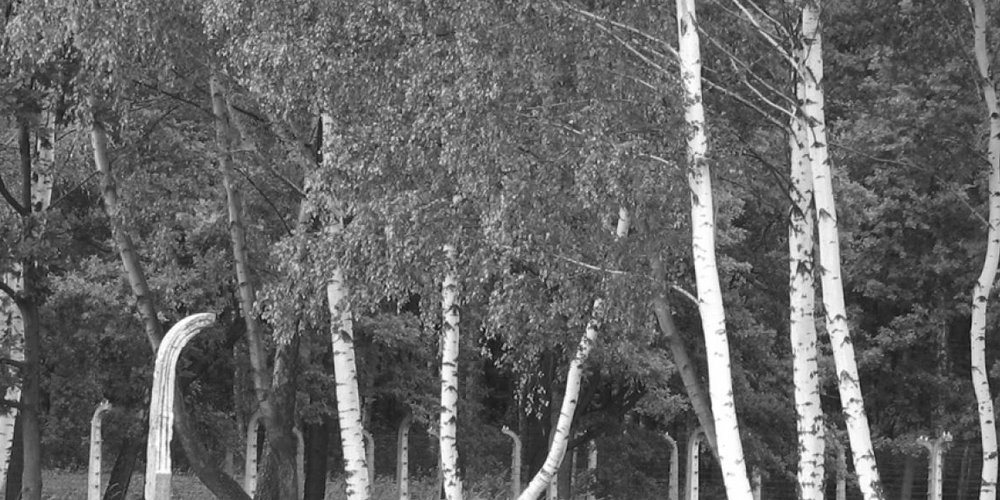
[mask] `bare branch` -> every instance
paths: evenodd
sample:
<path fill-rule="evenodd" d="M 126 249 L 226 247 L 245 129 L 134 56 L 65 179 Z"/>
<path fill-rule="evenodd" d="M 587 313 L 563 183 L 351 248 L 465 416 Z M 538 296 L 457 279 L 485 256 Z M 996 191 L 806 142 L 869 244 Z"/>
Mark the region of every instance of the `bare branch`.
<path fill-rule="evenodd" d="M 609 269 L 587 263 L 559 254 L 552 254 L 557 258 L 576 265 L 592 270 L 617 275 L 628 275 L 631 273 L 624 271 Z"/>
<path fill-rule="evenodd" d="M 3 198 L 19 215 L 24 216 L 28 215 L 28 210 L 17 201 L 9 191 L 1 176 L 0 178 L 0 194 Z"/>
<path fill-rule="evenodd" d="M 95 170 L 76 186 L 64 193 L 58 198 L 54 201 L 50 203 L 49 208 L 55 207 L 57 205 L 71 194 L 81 188 L 86 184 L 94 177 L 100 173 L 99 171 Z"/>

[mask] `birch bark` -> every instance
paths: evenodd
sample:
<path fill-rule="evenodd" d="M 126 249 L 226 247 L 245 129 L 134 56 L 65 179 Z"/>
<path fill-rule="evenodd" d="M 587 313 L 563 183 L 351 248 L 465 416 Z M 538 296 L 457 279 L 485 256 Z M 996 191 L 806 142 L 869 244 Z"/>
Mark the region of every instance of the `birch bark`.
<path fill-rule="evenodd" d="M 353 321 L 342 270 L 339 266 L 334 270 L 327 288 L 328 304 L 331 314 L 331 336 L 336 384 L 337 407 L 345 472 L 346 493 L 348 500 L 367 500 L 372 493 L 366 460 L 361 411 L 361 401 L 359 393 L 354 342 Z M 327 168 L 332 168 L 336 153 L 333 149 L 335 124 L 332 116 L 324 112 L 322 116 L 323 136 L 323 160 Z M 342 231 L 341 214 L 335 213 L 334 232 Z"/>
<path fill-rule="evenodd" d="M 452 244 L 448 244 L 444 247 L 448 269 L 442 283 L 442 310 L 443 314 L 441 368 L 441 405 L 439 438 L 440 442 L 441 463 L 446 500 L 459 500 L 463 498 L 462 483 L 458 468 L 457 427 L 459 331 L 460 316 L 458 307 L 459 287 L 457 276 L 457 248 Z"/>
<path fill-rule="evenodd" d="M 828 154 L 824 110 L 822 42 L 820 24 L 820 1 L 808 0 L 802 6 L 801 35 L 800 43 L 803 54 L 803 63 L 799 70 L 803 83 L 803 103 L 802 110 L 806 131 L 810 167 L 812 171 L 819 238 L 820 265 L 823 302 L 826 315 L 826 324 L 832 346 L 838 378 L 838 385 L 856 473 L 863 496 L 867 499 L 882 499 L 883 494 L 862 395 L 854 350 L 848 326 L 844 300 L 836 209 L 833 190 L 831 167 Z"/>
<path fill-rule="evenodd" d="M 728 497 L 732 499 L 751 499 L 752 495 L 744 458 L 732 389 L 729 349 L 724 310 L 715 253 L 715 232 L 711 175 L 707 157 L 707 143 L 701 87 L 701 66 L 700 43 L 696 21 L 695 0 L 677 0 L 677 14 L 681 76 L 685 100 L 685 121 L 688 127 L 687 148 L 688 178 L 691 191 L 692 246 L 701 320 L 705 340 L 709 377 L 709 389 L 716 430 L 718 456 Z"/>
<path fill-rule="evenodd" d="M 542 467 L 535 475 L 518 498 L 518 500 L 535 500 L 542 493 L 557 474 L 565 454 L 580 390 L 584 366 L 598 333 L 599 320 L 604 314 L 604 299 L 598 298 L 594 302 L 590 317 L 573 359 L 571 360 L 561 407 L 557 423 L 548 453 Z M 622 239 L 628 234 L 631 224 L 631 216 L 625 207 L 619 209 L 619 216 L 615 234 L 617 239 Z"/>
<path fill-rule="evenodd" d="M 791 170 L 790 177 L 791 183 L 790 196 L 792 203 L 789 219 L 788 239 L 789 247 L 789 331 L 793 357 L 793 373 L 799 456 L 797 477 L 801 500 L 820 500 L 824 499 L 825 457 L 824 421 L 820 398 L 817 337 L 815 326 L 814 237 L 815 227 L 814 192 L 805 129 L 801 114 L 797 113 L 790 121 L 789 144 Z M 802 102 L 804 89 L 800 80 L 796 82 L 796 97 Z"/>
<path fill-rule="evenodd" d="M 981 435 L 983 467 L 981 471 L 980 500 L 995 500 L 997 495 L 998 457 L 998 447 L 994 405 L 991 397 L 986 356 L 986 334 L 988 301 L 995 281 L 1000 260 L 1000 111 L 991 66 L 991 56 L 988 51 L 986 36 L 988 17 L 984 0 L 970 0 L 969 5 L 972 12 L 974 33 L 974 53 L 979 75 L 979 85 L 987 108 L 989 123 L 988 156 L 989 164 L 989 222 L 986 254 L 981 273 L 973 289 L 970 338 L 971 376 L 978 409 L 978 417 Z"/>

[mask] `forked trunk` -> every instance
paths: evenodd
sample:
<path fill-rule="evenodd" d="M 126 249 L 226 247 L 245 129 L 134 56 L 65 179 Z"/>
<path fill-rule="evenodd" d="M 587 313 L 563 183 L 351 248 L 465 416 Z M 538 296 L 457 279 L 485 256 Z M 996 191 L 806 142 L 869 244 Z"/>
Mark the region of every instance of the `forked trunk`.
<path fill-rule="evenodd" d="M 979 85 L 987 108 L 989 123 L 988 156 L 990 166 L 989 181 L 989 223 L 985 261 L 980 275 L 973 290 L 970 336 L 971 376 L 977 403 L 981 436 L 983 465 L 981 471 L 980 500 L 995 500 L 997 493 L 998 459 L 998 447 L 994 407 L 991 395 L 986 354 L 987 309 L 1000 258 L 1000 110 L 990 64 L 992 58 L 988 51 L 986 36 L 988 17 L 984 0 L 969 0 L 973 15 L 974 37 L 974 52 L 979 74 Z"/>
<path fill-rule="evenodd" d="M 809 161 L 814 185 L 819 241 L 822 291 L 827 330 L 831 341 L 838 378 L 838 384 L 851 450 L 860 488 L 865 499 L 870 500 L 884 498 L 865 410 L 853 345 L 849 331 L 844 300 L 836 211 L 825 128 L 824 97 L 822 86 L 823 68 L 819 0 L 808 0 L 802 5 L 801 48 L 804 57 L 799 72 L 803 82 L 803 102 L 802 111 L 806 127 Z"/>
<path fill-rule="evenodd" d="M 701 55 L 694 0 L 677 0 L 677 9 L 681 77 L 685 100 L 685 121 L 688 128 L 687 145 L 687 165 L 691 196 L 692 247 L 701 321 L 705 342 L 709 376 L 709 390 L 716 430 L 718 456 L 728 497 L 735 500 L 752 498 L 750 483 L 747 475 L 732 389 L 729 346 L 715 254 L 715 227 L 711 176 L 707 159 L 707 144 L 701 86 Z"/>
<path fill-rule="evenodd" d="M 117 246 L 134 295 L 147 338 L 155 352 L 162 340 L 164 333 L 151 299 L 150 292 L 135 246 L 123 225 L 114 177 L 111 171 L 107 150 L 107 135 L 102 123 L 93 116 L 91 128 L 91 142 L 96 166 L 101 175 L 102 194 L 110 222 L 112 236 Z M 216 463 L 209 458 L 209 454 L 189 417 L 183 397 L 179 394 L 174 397 L 174 426 L 177 437 L 180 441 L 193 471 L 205 486 L 218 498 L 224 500 L 249 500 L 238 483 L 222 471 Z"/>
<path fill-rule="evenodd" d="M 658 255 L 653 255 L 650 259 L 652 274 L 658 286 L 657 292 L 654 296 L 652 303 L 658 326 L 670 348 L 675 367 L 680 376 L 692 408 L 705 435 L 705 440 L 711 449 L 714 456 L 718 457 L 715 427 L 715 423 L 708 394 L 692 360 L 689 355 L 687 347 L 674 321 L 672 310 L 667 293 L 667 282 L 665 270 L 662 261 Z"/>
<path fill-rule="evenodd" d="M 789 195 L 792 202 L 789 219 L 788 239 L 789 249 L 789 331 L 793 357 L 793 373 L 799 455 L 797 479 L 801 500 L 820 500 L 824 499 L 825 457 L 824 421 L 820 397 L 817 337 L 815 326 L 814 237 L 815 225 L 814 194 L 805 127 L 800 114 L 796 112 L 790 123 L 789 141 L 791 172 L 790 176 L 791 184 Z M 796 78 L 796 92 L 799 102 L 803 100 L 803 85 Z"/>

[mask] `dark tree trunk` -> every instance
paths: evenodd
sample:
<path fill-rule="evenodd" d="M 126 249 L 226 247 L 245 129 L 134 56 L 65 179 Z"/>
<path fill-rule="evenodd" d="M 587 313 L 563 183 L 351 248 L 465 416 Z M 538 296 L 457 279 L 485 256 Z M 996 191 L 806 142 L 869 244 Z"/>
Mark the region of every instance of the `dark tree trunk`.
<path fill-rule="evenodd" d="M 911 455 L 906 455 L 904 459 L 904 467 L 901 488 L 901 500 L 910 500 L 912 497 L 913 485 L 916 466 L 916 459 Z"/>
<path fill-rule="evenodd" d="M 322 423 L 316 424 L 306 424 L 304 429 L 305 451 L 305 485 L 304 500 L 321 500 L 325 499 L 328 467 L 328 456 L 330 436 L 332 430 L 329 418 L 324 417 Z"/>
<path fill-rule="evenodd" d="M 302 493 L 298 491 L 298 473 L 296 460 L 297 442 L 294 432 L 295 401 L 299 338 L 297 334 L 287 343 L 279 343 L 276 348 L 272 390 L 270 394 L 270 403 L 273 413 L 272 425 L 267 428 L 267 447 L 264 458 L 264 468 L 258 483 L 256 500 L 286 500 L 302 498 Z"/>
<path fill-rule="evenodd" d="M 126 436 L 119 447 L 119 451 L 114 464 L 110 473 L 108 484 L 103 496 L 103 500 L 124 500 L 128 491 L 134 469 L 139 457 L 145 450 L 145 440 L 132 437 Z"/>
<path fill-rule="evenodd" d="M 38 309 L 32 293 L 25 302 L 21 310 L 24 328 L 24 366 L 23 389 L 20 417 L 22 421 L 23 468 L 21 493 L 24 500 L 40 500 L 42 483 L 41 472 L 41 431 L 39 418 L 40 408 L 40 333 Z M 33 278 L 27 277 L 34 273 L 26 272 L 25 287 L 30 294 L 29 285 Z"/>
<path fill-rule="evenodd" d="M 11 448 L 11 454 L 7 474 L 5 492 L 5 499 L 18 499 L 21 491 L 23 467 L 23 426 L 20 412 L 16 417 L 15 422 L 13 440 Z"/>
<path fill-rule="evenodd" d="M 572 498 L 572 489 L 573 463 L 573 459 L 575 455 L 575 449 L 570 448 L 566 450 L 566 454 L 560 466 L 556 480 L 558 485 L 558 496 L 559 500 Z"/>

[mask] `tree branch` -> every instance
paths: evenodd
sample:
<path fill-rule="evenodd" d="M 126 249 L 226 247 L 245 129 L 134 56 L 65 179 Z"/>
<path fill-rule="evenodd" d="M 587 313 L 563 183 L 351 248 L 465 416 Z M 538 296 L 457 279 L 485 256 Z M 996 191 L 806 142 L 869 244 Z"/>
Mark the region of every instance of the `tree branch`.
<path fill-rule="evenodd" d="M 28 210 L 17 201 L 9 191 L 1 176 L 0 178 L 0 194 L 7 203 L 14 209 L 16 213 L 22 216 L 26 216 L 29 215 Z"/>

